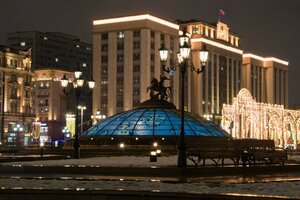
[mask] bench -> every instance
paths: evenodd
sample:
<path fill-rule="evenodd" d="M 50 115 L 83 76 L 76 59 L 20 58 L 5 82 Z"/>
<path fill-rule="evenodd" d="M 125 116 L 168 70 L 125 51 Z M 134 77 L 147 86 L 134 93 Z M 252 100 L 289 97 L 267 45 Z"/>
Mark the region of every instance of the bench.
<path fill-rule="evenodd" d="M 220 166 L 218 165 L 224 166 L 224 159 L 228 159 L 232 160 L 235 166 L 238 166 L 239 162 L 239 156 L 238 152 L 235 147 L 235 143 L 234 143 L 232 138 L 220 137 L 200 137 L 196 138 L 190 137 L 186 137 L 186 157 L 194 163 L 197 168 L 202 160 L 202 166 L 205 166 L 206 162 L 206 160 L 210 160 L 213 161 L 216 166 Z"/>
<path fill-rule="evenodd" d="M 279 147 L 275 147 L 275 145 L 274 140 L 270 140 L 248 139 L 238 139 L 236 140 L 235 141 L 237 150 L 240 152 L 241 161 L 243 162 L 243 166 L 250 165 L 254 165 L 258 162 L 264 162 L 266 165 L 278 163 L 284 164 L 287 159 L 287 151 L 284 149 Z"/>

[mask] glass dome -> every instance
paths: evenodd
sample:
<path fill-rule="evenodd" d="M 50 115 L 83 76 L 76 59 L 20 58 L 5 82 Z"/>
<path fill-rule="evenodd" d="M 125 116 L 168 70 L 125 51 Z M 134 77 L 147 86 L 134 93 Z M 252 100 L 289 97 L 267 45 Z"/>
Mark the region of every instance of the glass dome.
<path fill-rule="evenodd" d="M 94 137 L 95 136 L 176 136 L 180 135 L 180 126 L 181 122 L 180 113 L 174 109 L 154 107 L 150 107 L 146 108 L 140 108 L 120 113 L 110 117 L 95 125 L 83 133 L 82 136 Z M 185 112 L 185 136 L 210 136 L 231 137 L 227 132 L 223 130 L 213 123 L 202 118 L 198 116 L 195 116 L 189 113 Z"/>

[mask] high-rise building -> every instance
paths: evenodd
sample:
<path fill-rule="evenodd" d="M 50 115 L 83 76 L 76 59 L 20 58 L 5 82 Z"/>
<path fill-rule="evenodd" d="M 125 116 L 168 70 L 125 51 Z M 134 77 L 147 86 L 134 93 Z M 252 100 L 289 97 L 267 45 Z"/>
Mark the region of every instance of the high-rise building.
<path fill-rule="evenodd" d="M 1 97 L 0 101 L 1 117 L 1 129 L 0 142 L 6 143 L 10 146 L 16 146 L 21 143 L 25 145 L 29 143 L 32 123 L 35 119 L 35 115 L 32 111 L 32 103 L 31 90 L 32 92 L 31 80 L 34 74 L 31 69 L 31 52 L 19 50 L 0 45 L 0 68 L 1 78 L 0 91 Z"/>
<path fill-rule="evenodd" d="M 32 70 L 56 70 L 73 72 L 79 68 L 83 73 L 83 78 L 86 80 L 90 80 L 92 77 L 92 45 L 84 42 L 81 42 L 79 38 L 75 36 L 59 32 L 50 32 L 28 31 L 22 32 L 6 33 L 6 40 L 7 44 L 13 47 L 20 49 L 27 49 L 31 48 L 32 52 Z M 91 96 L 84 96 L 80 99 L 80 103 L 85 105 L 88 108 L 85 112 L 85 121 L 90 120 L 92 103 L 92 99 Z M 67 110 L 74 113 L 77 108 L 74 107 L 75 103 L 75 98 L 69 98 L 67 105 Z M 47 118 L 42 117 L 43 121 Z M 39 113 L 36 114 L 40 115 Z"/>
<path fill-rule="evenodd" d="M 238 93 L 244 87 L 255 93 L 254 97 L 266 103 L 276 103 L 286 105 L 288 93 L 287 84 L 287 62 L 276 58 L 265 58 L 251 54 L 244 54 L 239 35 L 231 31 L 228 25 L 220 21 L 212 24 L 200 20 L 178 21 L 176 24 L 147 14 L 97 20 L 93 21 L 93 70 L 97 85 L 93 95 L 93 111 L 100 109 L 102 113 L 109 116 L 132 108 L 139 103 L 149 98 L 146 89 L 153 77 L 159 79 L 162 73 L 158 49 L 163 42 L 170 51 L 170 55 L 165 66 L 174 66 L 179 46 L 178 39 L 182 31 L 186 30 L 189 34 L 191 39 L 191 60 L 195 68 L 200 67 L 199 50 L 205 45 L 209 52 L 209 57 L 204 72 L 198 75 L 188 70 L 185 81 L 185 110 L 198 115 L 210 116 L 213 121 L 220 123 L 223 104 L 230 104 Z M 170 84 L 173 89 L 169 100 L 179 107 L 179 69 L 171 77 Z"/>
<path fill-rule="evenodd" d="M 41 69 L 55 69 L 67 71 L 75 71 L 77 67 L 86 68 L 92 68 L 92 45 L 87 43 L 81 42 L 79 38 L 75 36 L 59 32 L 50 32 L 28 31 L 22 32 L 6 33 L 6 41 L 9 46 L 19 49 L 26 50 L 30 48 L 32 49 L 32 70 Z"/>
<path fill-rule="evenodd" d="M 243 56 L 243 77 L 245 77 L 243 80 L 243 86 L 249 90 L 257 102 L 261 102 L 282 105 L 286 108 L 288 107 L 288 62 L 272 57 L 263 57 L 248 53 L 244 53 Z"/>
<path fill-rule="evenodd" d="M 159 79 L 162 74 L 158 50 L 163 42 L 171 51 L 167 65 L 174 62 L 176 54 L 179 49 L 178 36 L 179 26 L 175 24 L 150 15 L 139 15 L 134 16 L 97 20 L 93 21 L 93 72 L 96 85 L 93 91 L 93 114 L 99 109 L 101 113 L 110 116 L 125 110 L 129 110 L 143 101 L 148 99 L 147 88 L 150 84 L 153 77 Z M 176 73 L 174 78 L 171 78 L 170 83 L 175 85 L 170 99 L 174 101 L 178 106 L 178 73 Z"/>

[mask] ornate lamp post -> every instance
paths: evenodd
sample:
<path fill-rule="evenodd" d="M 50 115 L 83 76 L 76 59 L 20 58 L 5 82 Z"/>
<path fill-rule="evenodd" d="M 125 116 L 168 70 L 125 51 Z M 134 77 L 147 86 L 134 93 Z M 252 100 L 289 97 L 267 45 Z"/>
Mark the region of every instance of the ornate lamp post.
<path fill-rule="evenodd" d="M 84 85 L 84 80 L 82 77 L 82 72 L 81 72 L 78 67 L 77 70 L 74 72 L 75 76 L 75 80 L 71 83 L 73 83 L 73 88 L 69 91 L 66 90 L 67 87 L 69 82 L 72 82 L 67 79 L 66 76 L 65 74 L 61 80 L 61 84 L 63 88 L 63 92 L 67 95 L 68 95 L 73 91 L 72 89 L 76 90 L 75 91 L 76 101 L 76 108 L 78 107 L 79 101 L 79 97 L 82 95 L 83 91 L 82 89 Z M 79 159 L 80 157 L 80 150 L 78 128 L 79 120 L 78 113 L 76 110 L 75 121 L 75 130 L 73 148 L 73 158 L 75 159 Z M 90 80 L 89 82 L 88 80 L 88 86 L 91 90 L 93 89 L 95 85 L 95 81 L 94 80 Z"/>
<path fill-rule="evenodd" d="M 93 122 L 93 124 L 99 123 L 100 121 L 101 120 L 106 118 L 106 115 L 102 115 L 100 114 L 100 110 L 97 110 L 95 115 L 91 115 L 91 118 Z"/>
<path fill-rule="evenodd" d="M 82 134 L 83 130 L 83 118 L 84 110 L 86 110 L 86 106 L 80 105 L 76 108 L 78 108 L 79 111 L 80 109 L 80 120 L 81 118 L 80 127 L 81 127 L 80 134 Z"/>
<path fill-rule="evenodd" d="M 20 134 L 22 133 L 23 129 L 20 124 L 17 124 L 15 128 L 14 126 L 15 135 L 16 133 L 15 139 L 16 137 L 16 143 L 15 144 L 16 150 L 19 150 L 20 140 Z"/>
<path fill-rule="evenodd" d="M 70 137 L 70 132 L 68 128 L 66 127 L 65 126 L 62 130 L 62 132 L 64 136 L 64 140 L 68 140 Z"/>
<path fill-rule="evenodd" d="M 181 115 L 181 122 L 180 137 L 178 147 L 178 157 L 177 166 L 182 168 L 187 166 L 186 151 L 185 141 L 184 124 L 184 86 L 185 80 L 184 82 L 185 75 L 187 68 L 189 68 L 194 72 L 198 74 L 202 73 L 204 71 L 208 56 L 208 50 L 207 52 L 206 47 L 204 44 L 203 46 L 199 53 L 201 65 L 201 67 L 196 69 L 189 58 L 191 48 L 189 44 L 189 38 L 186 33 L 186 31 L 183 31 L 183 33 L 180 37 L 179 39 L 180 47 L 180 53 L 177 54 L 178 63 L 176 63 L 174 67 L 170 68 L 166 68 L 165 64 L 168 57 L 168 50 L 163 43 L 160 49 L 159 48 L 160 58 L 162 63 L 162 67 L 163 71 L 169 73 L 176 70 L 178 67 L 181 73 L 181 103 L 180 107 Z"/>

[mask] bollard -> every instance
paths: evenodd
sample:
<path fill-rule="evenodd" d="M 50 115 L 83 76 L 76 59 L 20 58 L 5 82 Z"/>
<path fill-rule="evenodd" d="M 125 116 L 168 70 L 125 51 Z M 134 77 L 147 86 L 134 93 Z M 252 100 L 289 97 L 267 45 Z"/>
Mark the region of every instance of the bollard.
<path fill-rule="evenodd" d="M 157 162 L 157 152 L 155 151 L 151 151 L 150 154 L 150 162 Z"/>
<path fill-rule="evenodd" d="M 42 141 L 40 144 L 40 156 L 43 157 L 43 152 L 44 154 L 43 150 L 44 152 L 44 143 Z"/>

